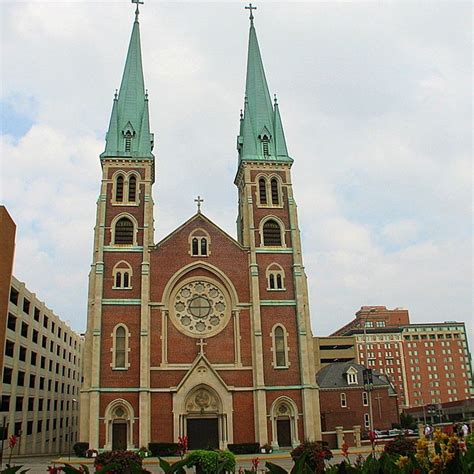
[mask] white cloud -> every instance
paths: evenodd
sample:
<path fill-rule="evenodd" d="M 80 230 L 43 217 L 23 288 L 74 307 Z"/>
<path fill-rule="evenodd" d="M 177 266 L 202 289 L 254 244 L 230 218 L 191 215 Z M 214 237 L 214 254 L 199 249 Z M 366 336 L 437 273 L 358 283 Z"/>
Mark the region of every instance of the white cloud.
<path fill-rule="evenodd" d="M 382 234 L 385 238 L 390 244 L 403 245 L 409 243 L 416 238 L 419 232 L 419 225 L 416 221 L 405 219 L 407 220 L 402 220 L 385 225 L 382 230 Z"/>

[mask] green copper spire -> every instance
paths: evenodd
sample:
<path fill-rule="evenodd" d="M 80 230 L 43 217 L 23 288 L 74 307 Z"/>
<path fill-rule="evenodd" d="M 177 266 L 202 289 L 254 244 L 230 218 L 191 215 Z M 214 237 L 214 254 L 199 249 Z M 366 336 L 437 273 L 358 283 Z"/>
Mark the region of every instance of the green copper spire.
<path fill-rule="evenodd" d="M 137 0 L 131 2 L 137 4 L 133 27 L 119 93 L 115 95 L 109 128 L 106 138 L 106 144 L 105 151 L 101 154 L 101 158 L 112 157 L 153 158 L 153 136 L 150 132 L 148 105 L 148 96 L 145 92 L 141 53 L 138 4 L 144 2 Z"/>
<path fill-rule="evenodd" d="M 250 4 L 246 9 L 250 9 L 250 24 L 246 84 L 246 97 L 243 117 L 241 121 L 240 133 L 237 146 L 240 160 L 262 160 L 293 161 L 288 155 L 280 114 L 277 103 L 273 106 L 266 78 L 255 29 L 253 11 L 257 8 Z"/>

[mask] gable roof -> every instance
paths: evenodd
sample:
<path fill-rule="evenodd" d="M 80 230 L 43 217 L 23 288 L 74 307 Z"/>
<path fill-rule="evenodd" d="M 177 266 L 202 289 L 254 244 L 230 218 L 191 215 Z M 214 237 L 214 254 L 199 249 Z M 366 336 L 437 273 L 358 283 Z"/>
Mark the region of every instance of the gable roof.
<path fill-rule="evenodd" d="M 366 368 L 362 365 L 351 362 L 338 362 L 329 364 L 324 367 L 317 373 L 316 378 L 318 384 L 321 389 L 348 388 L 363 387 L 363 370 Z M 375 386 L 392 388 L 391 384 L 385 376 L 374 371 L 373 372 L 373 385 Z M 345 375 L 347 372 L 352 373 L 357 373 L 357 384 L 349 384 Z"/>
<path fill-rule="evenodd" d="M 213 222 L 201 212 L 198 212 L 195 214 L 181 225 L 169 234 L 156 244 L 155 243 L 154 248 L 157 248 L 162 245 L 187 226 L 193 222 L 201 219 L 212 227 L 226 238 L 232 243 L 238 247 L 242 250 L 247 250 L 248 248 L 243 246 L 236 240 Z"/>

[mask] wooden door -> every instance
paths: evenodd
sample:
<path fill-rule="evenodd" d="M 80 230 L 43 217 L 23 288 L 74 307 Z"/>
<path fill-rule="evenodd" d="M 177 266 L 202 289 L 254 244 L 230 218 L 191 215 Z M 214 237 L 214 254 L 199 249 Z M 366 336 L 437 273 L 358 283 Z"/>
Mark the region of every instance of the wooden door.
<path fill-rule="evenodd" d="M 196 449 L 219 448 L 218 418 L 192 418 L 187 420 L 187 432 L 189 449 Z"/>
<path fill-rule="evenodd" d="M 127 423 L 113 423 L 112 428 L 113 426 L 112 433 L 112 450 L 127 450 Z"/>
<path fill-rule="evenodd" d="M 289 419 L 277 419 L 277 438 L 279 447 L 291 447 L 292 443 L 291 442 L 291 427 Z"/>

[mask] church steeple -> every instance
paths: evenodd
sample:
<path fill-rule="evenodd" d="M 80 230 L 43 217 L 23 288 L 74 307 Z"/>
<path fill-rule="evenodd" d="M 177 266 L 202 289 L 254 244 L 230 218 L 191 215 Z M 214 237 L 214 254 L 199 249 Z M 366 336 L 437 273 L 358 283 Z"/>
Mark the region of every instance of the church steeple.
<path fill-rule="evenodd" d="M 259 160 L 293 161 L 288 155 L 279 111 L 277 103 L 273 106 L 266 78 L 255 29 L 253 13 L 254 8 L 251 4 L 245 9 L 250 9 L 250 24 L 247 67 L 244 114 L 237 146 L 240 160 L 252 161 Z"/>
<path fill-rule="evenodd" d="M 140 41 L 140 31 L 138 17 L 138 2 L 132 2 L 137 4 L 137 8 L 130 41 L 119 93 L 115 95 L 108 132 L 106 138 L 106 144 L 105 151 L 101 154 L 101 158 L 116 157 L 145 158 L 153 158 L 153 135 L 150 131 L 148 105 L 148 95 L 145 90 Z"/>

